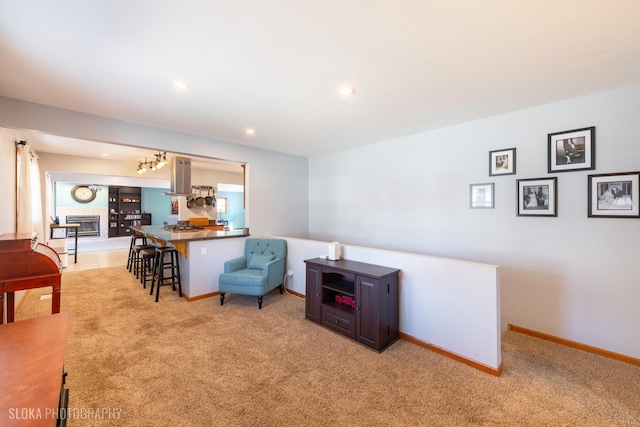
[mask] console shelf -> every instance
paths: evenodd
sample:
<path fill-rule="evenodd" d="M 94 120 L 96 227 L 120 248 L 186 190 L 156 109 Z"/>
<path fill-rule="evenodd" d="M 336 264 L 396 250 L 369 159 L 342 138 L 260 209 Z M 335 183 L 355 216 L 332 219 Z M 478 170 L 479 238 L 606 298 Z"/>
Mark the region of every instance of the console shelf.
<path fill-rule="evenodd" d="M 322 285 L 324 289 L 330 290 L 341 293 L 351 296 L 354 296 L 354 282 L 341 281 L 339 282 L 335 282 Z"/>
<path fill-rule="evenodd" d="M 347 260 L 332 261 L 320 258 L 306 260 L 306 303 L 305 314 L 306 318 L 380 352 L 399 338 L 399 299 L 398 286 L 399 270 L 391 268 Z"/>

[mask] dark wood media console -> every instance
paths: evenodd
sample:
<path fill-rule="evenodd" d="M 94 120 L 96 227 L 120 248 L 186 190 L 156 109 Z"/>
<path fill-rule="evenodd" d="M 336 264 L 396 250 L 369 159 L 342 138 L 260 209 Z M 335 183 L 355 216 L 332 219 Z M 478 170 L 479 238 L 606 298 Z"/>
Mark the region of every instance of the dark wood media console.
<path fill-rule="evenodd" d="M 332 261 L 320 258 L 306 260 L 306 305 L 305 314 L 306 318 L 344 335 L 377 351 L 381 352 L 399 337 L 399 270 L 391 268 L 347 260 Z"/>

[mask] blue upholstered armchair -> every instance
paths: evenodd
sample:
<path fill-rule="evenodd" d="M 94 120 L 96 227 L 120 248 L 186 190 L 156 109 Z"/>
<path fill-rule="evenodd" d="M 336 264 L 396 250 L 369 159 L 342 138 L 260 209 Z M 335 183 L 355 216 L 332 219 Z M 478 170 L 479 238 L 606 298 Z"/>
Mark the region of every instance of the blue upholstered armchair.
<path fill-rule="evenodd" d="M 280 294 L 283 294 L 283 284 L 285 271 L 286 249 L 286 240 L 280 239 L 265 239 L 247 238 L 245 245 L 244 256 L 229 260 L 224 263 L 224 273 L 219 276 L 220 303 L 224 304 L 226 292 L 247 295 L 258 296 L 258 305 L 261 310 L 263 295 L 280 285 Z"/>

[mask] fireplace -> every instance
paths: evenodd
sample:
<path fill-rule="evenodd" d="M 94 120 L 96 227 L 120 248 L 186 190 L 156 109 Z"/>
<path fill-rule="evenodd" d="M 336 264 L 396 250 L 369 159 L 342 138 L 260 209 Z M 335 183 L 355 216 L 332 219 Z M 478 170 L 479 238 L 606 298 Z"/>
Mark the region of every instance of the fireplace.
<path fill-rule="evenodd" d="M 67 215 L 66 218 L 66 224 L 78 224 L 81 226 L 77 229 L 78 233 L 78 237 L 100 237 L 100 215 Z M 68 237 L 74 237 L 76 230 L 70 229 L 68 231 Z"/>

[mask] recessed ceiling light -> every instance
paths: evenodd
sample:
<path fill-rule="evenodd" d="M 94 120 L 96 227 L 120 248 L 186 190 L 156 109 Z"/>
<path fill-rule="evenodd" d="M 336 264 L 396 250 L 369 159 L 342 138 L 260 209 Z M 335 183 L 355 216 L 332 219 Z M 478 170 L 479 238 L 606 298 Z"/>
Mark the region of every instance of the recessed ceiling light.
<path fill-rule="evenodd" d="M 355 89 L 351 87 L 343 86 L 345 87 L 341 87 L 338 92 L 342 95 L 347 96 L 349 96 L 355 94 Z"/>
<path fill-rule="evenodd" d="M 104 157 L 108 157 L 109 155 L 109 153 L 102 153 L 101 155 Z"/>
<path fill-rule="evenodd" d="M 250 128 L 248 128 L 245 130 L 246 134 L 250 135 L 254 135 L 255 134 L 255 130 Z"/>
<path fill-rule="evenodd" d="M 187 89 L 189 88 L 189 84 L 187 82 L 178 80 L 174 80 L 172 83 L 173 86 L 179 89 Z"/>

